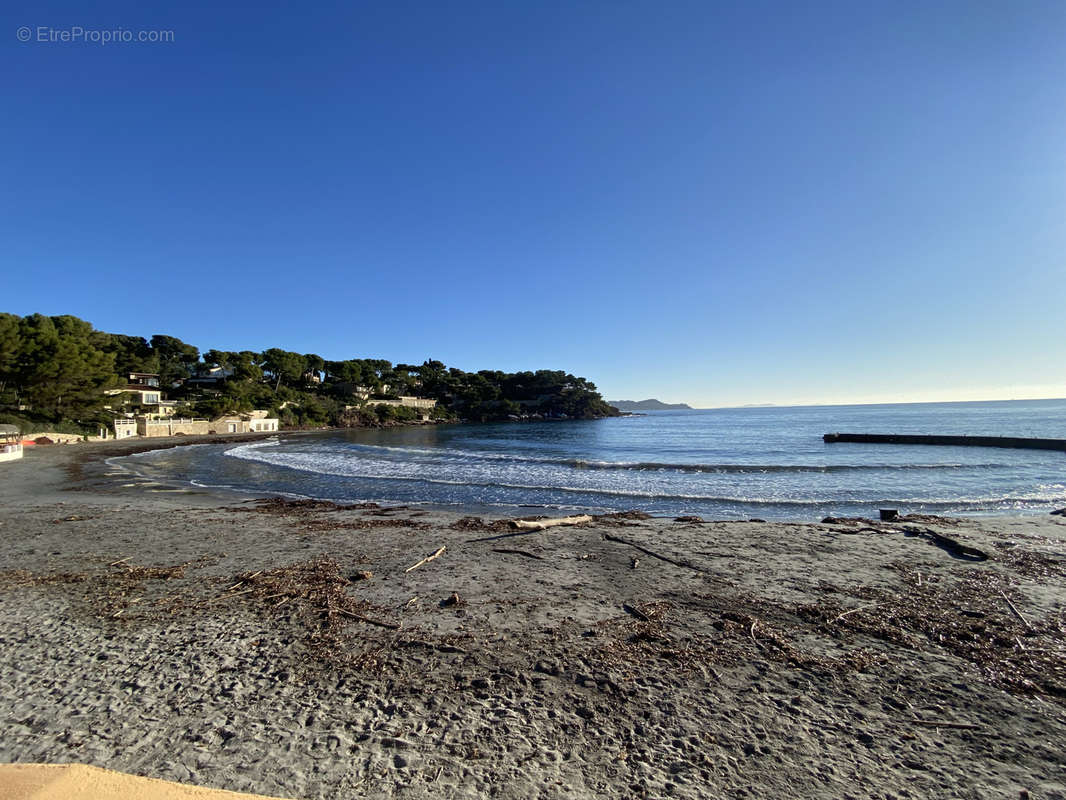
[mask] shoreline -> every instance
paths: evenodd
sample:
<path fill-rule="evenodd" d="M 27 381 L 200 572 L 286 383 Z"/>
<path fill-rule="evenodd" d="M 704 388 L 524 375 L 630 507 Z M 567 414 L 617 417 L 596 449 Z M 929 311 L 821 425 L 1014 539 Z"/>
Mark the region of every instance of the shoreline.
<path fill-rule="evenodd" d="M 150 449 L 204 441 L 42 447 L 0 470 L 0 643 L 9 656 L 0 667 L 0 761 L 82 762 L 157 778 L 290 798 L 375 797 L 773 797 L 828 798 L 871 796 L 1066 797 L 1066 770 L 1054 742 L 1066 739 L 1066 517 L 919 518 L 900 522 L 685 522 L 627 514 L 601 515 L 581 526 L 518 531 L 505 519 L 411 506 L 338 508 L 327 503 L 264 503 L 122 479 L 107 463 L 119 446 Z"/>
<path fill-rule="evenodd" d="M 464 514 L 492 514 L 516 516 L 524 513 L 587 514 L 599 515 L 628 509 L 579 505 L 516 504 L 509 503 L 489 504 L 447 504 L 426 500 L 376 498 L 350 499 L 246 488 L 226 488 L 200 485 L 174 478 L 149 478 L 131 470 L 139 479 L 164 481 L 190 491 L 213 494 L 223 500 L 242 499 L 269 496 L 326 500 L 342 504 L 370 500 L 382 503 L 404 503 L 433 511 Z M 125 440 L 71 445 L 54 445 L 50 447 L 76 447 L 84 455 L 79 461 L 91 461 L 102 452 L 100 448 L 122 448 L 121 452 L 114 452 L 107 458 L 120 458 L 141 453 L 192 445 L 240 443 L 343 432 L 344 428 L 323 428 L 261 433 L 163 437 L 129 443 Z M 967 519 L 1039 518 L 1058 510 L 1050 507 L 1046 509 L 1006 509 L 991 511 L 965 511 L 941 512 L 942 515 Z M 842 516 L 834 510 L 824 513 L 820 512 L 807 515 L 783 516 L 767 515 L 768 519 L 740 516 L 729 518 L 707 518 L 704 522 L 755 522 L 813 524 L 827 517 Z M 899 514 L 937 515 L 920 503 L 908 505 L 896 503 Z M 692 516 L 687 510 L 669 513 L 650 513 L 655 519 L 672 519 L 678 516 Z M 831 508 L 828 500 L 824 506 Z"/>

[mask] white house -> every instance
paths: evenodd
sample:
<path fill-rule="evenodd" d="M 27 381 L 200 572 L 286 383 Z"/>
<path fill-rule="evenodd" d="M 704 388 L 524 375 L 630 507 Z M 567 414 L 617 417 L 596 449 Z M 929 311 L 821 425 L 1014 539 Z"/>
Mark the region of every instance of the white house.
<path fill-rule="evenodd" d="M 21 443 L 19 429 L 17 426 L 8 424 L 0 424 L 0 462 L 16 460 L 23 457 L 23 448 Z"/>

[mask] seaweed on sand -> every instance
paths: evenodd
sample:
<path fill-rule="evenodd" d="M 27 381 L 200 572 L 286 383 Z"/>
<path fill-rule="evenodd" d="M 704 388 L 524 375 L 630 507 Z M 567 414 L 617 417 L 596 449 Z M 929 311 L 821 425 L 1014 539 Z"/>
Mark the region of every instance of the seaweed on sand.
<path fill-rule="evenodd" d="M 366 503 L 343 504 L 332 501 L 311 499 L 289 499 L 281 497 L 270 497 L 253 501 L 251 505 L 232 507 L 227 510 L 237 512 L 262 513 L 283 516 L 301 516 L 324 512 L 355 510 L 380 510 L 379 504 L 370 502 Z"/>
<path fill-rule="evenodd" d="M 366 669 L 379 668 L 385 659 L 384 642 L 376 642 L 370 648 L 360 651 L 353 647 L 352 623 L 361 623 L 392 630 L 400 628 L 398 624 L 380 618 L 380 611 L 367 602 L 348 593 L 351 582 L 334 558 L 320 556 L 307 561 L 265 571 L 241 574 L 234 577 L 236 582 L 222 599 L 237 598 L 256 605 L 261 612 L 276 618 L 295 617 L 305 634 L 304 639 L 309 653 L 319 660 L 337 664 L 349 664 Z"/>
<path fill-rule="evenodd" d="M 1041 620 L 1022 616 L 1013 601 L 1020 600 L 1007 575 L 999 571 L 972 569 L 952 581 L 922 574 L 909 566 L 896 565 L 904 580 L 904 590 L 887 591 L 866 586 L 853 593 L 864 601 L 863 606 L 848 608 L 833 602 L 803 605 L 792 609 L 801 620 L 813 624 L 822 635 L 849 642 L 863 637 L 914 650 L 931 647 L 944 650 L 968 664 L 987 683 L 1017 694 L 1040 695 L 1066 702 L 1066 613 L 1053 614 Z"/>

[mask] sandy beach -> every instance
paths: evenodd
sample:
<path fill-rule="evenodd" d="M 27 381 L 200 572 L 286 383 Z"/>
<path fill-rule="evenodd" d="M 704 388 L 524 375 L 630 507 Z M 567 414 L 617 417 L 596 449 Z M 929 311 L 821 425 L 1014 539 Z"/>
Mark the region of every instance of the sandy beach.
<path fill-rule="evenodd" d="M 650 519 L 638 514 L 605 515 L 581 525 L 526 532 L 501 519 L 419 509 L 254 500 L 144 481 L 105 460 L 135 446 L 103 444 L 31 448 L 22 460 L 0 466 L 0 762 L 82 762 L 150 777 L 290 798 L 394 797 L 1066 798 L 1066 516 L 818 521 L 780 523 Z"/>

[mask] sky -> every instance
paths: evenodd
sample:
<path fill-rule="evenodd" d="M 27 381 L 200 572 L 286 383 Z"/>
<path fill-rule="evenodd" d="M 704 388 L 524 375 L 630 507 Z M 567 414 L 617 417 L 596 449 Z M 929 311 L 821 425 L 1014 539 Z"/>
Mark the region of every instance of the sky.
<path fill-rule="evenodd" d="M 1066 397 L 1066 2 L 564 2 L 62 3 L 5 3 L 0 48 L 4 109 L 0 130 L 0 311 L 76 315 L 111 333 L 174 335 L 205 350 L 285 348 L 333 359 L 368 357 L 415 364 L 431 358 L 465 369 L 561 369 L 592 379 L 608 399 L 656 398 L 702 406 Z"/>

